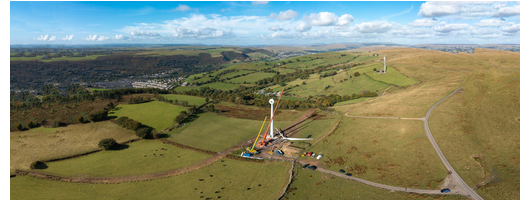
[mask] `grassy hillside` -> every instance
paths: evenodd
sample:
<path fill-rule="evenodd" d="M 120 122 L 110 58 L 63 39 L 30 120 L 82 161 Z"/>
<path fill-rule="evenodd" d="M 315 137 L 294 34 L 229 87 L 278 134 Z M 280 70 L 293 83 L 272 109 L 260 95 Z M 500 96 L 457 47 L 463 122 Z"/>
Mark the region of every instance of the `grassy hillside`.
<path fill-rule="evenodd" d="M 118 142 L 124 142 L 128 140 L 137 138 L 134 132 L 123 128 L 111 122 L 105 121 L 103 122 L 70 125 L 66 127 L 52 128 L 39 128 L 28 131 L 19 131 L 10 133 L 10 170 L 13 171 L 16 169 L 29 169 L 30 164 L 35 161 L 39 160 L 64 157 L 93 150 L 98 149 L 98 142 L 103 139 L 108 138 L 113 138 Z"/>
<path fill-rule="evenodd" d="M 37 197 L 40 199 L 72 199 L 73 197 L 81 199 L 196 199 L 216 198 L 241 200 L 252 199 L 277 199 L 281 194 L 283 189 L 289 180 L 289 176 L 288 172 L 291 166 L 289 162 L 256 163 L 228 160 L 223 160 L 203 169 L 172 177 L 131 183 L 111 184 L 91 184 L 77 183 L 75 184 L 63 182 L 46 180 L 26 176 L 22 176 L 10 179 L 10 195 L 12 199 L 33 199 Z M 270 178 L 272 173 L 275 178 Z"/>
<path fill-rule="evenodd" d="M 120 150 L 104 151 L 82 157 L 55 162 L 47 163 L 48 168 L 43 171 L 70 177 L 81 176 L 88 176 L 92 177 L 97 176 L 109 177 L 118 176 L 138 175 L 164 171 L 177 168 L 185 167 L 199 162 L 212 156 L 192 151 L 183 149 L 154 140 L 142 140 L 130 144 L 124 149 Z"/>
<path fill-rule="evenodd" d="M 186 108 L 159 101 L 154 101 L 146 103 L 125 105 L 120 105 L 115 108 L 109 113 L 109 117 L 114 117 L 118 118 L 122 116 L 126 116 L 148 126 L 152 127 L 157 130 L 162 130 L 174 124 L 174 120 L 177 115 L 182 111 L 186 111 Z"/>
<path fill-rule="evenodd" d="M 412 85 L 418 83 L 418 81 L 414 79 L 406 77 L 406 76 L 400 73 L 393 68 L 391 67 L 387 67 L 387 73 L 383 73 L 379 74 L 375 71 L 370 72 L 365 74 L 367 75 L 373 79 L 379 81 L 399 86 L 405 86 Z"/>
<path fill-rule="evenodd" d="M 337 171 L 342 168 L 360 178 L 384 184 L 402 187 L 428 189 L 435 189 L 440 185 L 448 174 L 426 136 L 421 121 L 401 120 L 371 119 L 354 118 L 344 117 L 339 127 L 333 134 L 310 150 L 325 155 L 321 161 L 326 168 Z"/>
<path fill-rule="evenodd" d="M 248 75 L 236 78 L 234 78 L 228 81 L 228 82 L 235 83 L 253 83 L 258 80 L 260 80 L 266 78 L 272 77 L 276 74 L 271 73 L 257 72 Z"/>
<path fill-rule="evenodd" d="M 454 195 L 421 195 L 399 192 L 395 192 L 370 186 L 331 175 L 307 169 L 302 169 L 300 165 L 297 165 L 295 172 L 295 179 L 289 187 L 288 193 L 281 200 L 303 200 L 336 199 L 392 199 L 394 200 L 407 199 L 467 199 L 466 197 Z"/>
<path fill-rule="evenodd" d="M 463 84 L 463 92 L 455 94 L 437 107 L 431 115 L 429 124 L 433 135 L 450 163 L 463 179 L 472 187 L 476 185 L 482 186 L 476 191 L 486 199 L 518 199 L 520 194 L 520 121 L 520 73 L 514 70 L 491 68 L 473 70 L 474 74 Z M 482 182 L 487 183 L 484 187 Z"/>

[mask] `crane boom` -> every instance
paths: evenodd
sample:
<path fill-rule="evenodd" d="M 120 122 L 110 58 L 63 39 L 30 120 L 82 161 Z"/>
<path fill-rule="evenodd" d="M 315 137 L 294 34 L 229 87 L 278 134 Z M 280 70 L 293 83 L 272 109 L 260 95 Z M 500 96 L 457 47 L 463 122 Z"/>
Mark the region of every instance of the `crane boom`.
<path fill-rule="evenodd" d="M 275 108 L 272 117 L 271 115 L 271 120 L 268 127 L 267 128 L 265 133 L 264 134 L 263 139 L 261 143 L 264 144 L 265 144 L 266 135 L 267 131 L 270 127 L 273 121 L 274 116 L 279 104 L 284 91 L 285 87 L 283 87 L 279 98 L 277 104 Z"/>

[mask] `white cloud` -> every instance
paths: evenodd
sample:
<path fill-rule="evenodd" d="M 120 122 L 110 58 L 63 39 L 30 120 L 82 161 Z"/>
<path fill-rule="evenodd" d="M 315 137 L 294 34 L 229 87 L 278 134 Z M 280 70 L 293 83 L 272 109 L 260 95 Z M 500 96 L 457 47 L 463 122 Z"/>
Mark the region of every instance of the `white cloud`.
<path fill-rule="evenodd" d="M 253 6 L 254 5 L 258 5 L 267 4 L 270 2 L 268 1 L 252 1 Z"/>
<path fill-rule="evenodd" d="M 53 41 L 51 42 L 55 41 L 56 37 L 56 36 L 45 35 L 41 35 L 37 38 L 33 38 L 36 40 L 41 41 Z"/>
<path fill-rule="evenodd" d="M 176 32 L 177 33 L 172 36 L 182 38 L 204 39 L 206 39 L 228 37 L 234 36 L 234 34 L 229 30 L 220 30 L 212 28 L 204 28 L 190 29 L 181 27 L 177 27 L 175 30 Z"/>
<path fill-rule="evenodd" d="M 82 40 L 93 41 L 105 41 L 110 39 L 109 37 L 103 36 L 99 36 L 99 38 L 97 34 L 95 35 L 90 35 L 86 38 L 82 38 Z"/>
<path fill-rule="evenodd" d="M 385 21 L 376 21 L 372 22 L 364 22 L 360 24 L 356 24 L 354 28 L 356 30 L 361 33 L 384 33 L 388 31 L 392 28 L 392 24 Z"/>
<path fill-rule="evenodd" d="M 449 15 L 456 14 L 460 12 L 460 9 L 458 5 L 447 3 L 449 4 L 443 4 L 440 2 L 426 2 L 421 5 L 418 15 L 420 15 L 424 17 L 437 17 Z"/>
<path fill-rule="evenodd" d="M 317 14 L 314 14 L 314 13 L 304 18 L 307 20 L 309 20 L 311 25 L 318 26 L 326 26 L 333 25 L 337 22 L 338 18 L 334 13 L 326 12 L 321 12 Z"/>
<path fill-rule="evenodd" d="M 441 22 L 439 25 L 439 26 L 433 28 L 433 30 L 442 33 L 449 33 L 449 32 L 461 30 L 466 28 L 470 26 L 467 24 L 448 24 L 445 22 Z"/>
<path fill-rule="evenodd" d="M 503 27 L 502 26 L 501 30 L 508 33 L 516 33 L 520 31 L 520 24 L 516 24 L 512 22 L 510 22 L 506 24 L 508 25 Z"/>
<path fill-rule="evenodd" d="M 157 32 L 147 31 L 131 31 L 130 35 L 133 36 L 143 36 L 154 37 L 159 36 L 161 35 Z"/>
<path fill-rule="evenodd" d="M 353 16 L 348 14 L 345 14 L 340 17 L 339 18 L 337 24 L 339 26 L 341 26 L 350 25 L 354 20 Z"/>
<path fill-rule="evenodd" d="M 287 32 L 291 30 L 291 29 L 288 28 L 286 29 L 283 28 L 278 25 L 274 25 L 270 27 L 269 26 L 269 30 L 274 31 L 283 31 Z"/>
<path fill-rule="evenodd" d="M 519 15 L 520 13 L 520 5 L 516 5 L 512 7 L 503 7 L 499 9 L 498 13 L 497 13 L 493 16 L 498 17 L 504 17 L 508 16 Z"/>
<path fill-rule="evenodd" d="M 180 11 L 187 11 L 192 9 L 187 5 L 178 4 L 180 5 L 176 8 L 173 10 Z"/>
<path fill-rule="evenodd" d="M 413 22 L 408 24 L 409 26 L 420 27 L 430 27 L 435 25 L 438 21 L 437 19 L 433 18 L 434 19 L 426 18 L 424 19 L 418 19 Z"/>
<path fill-rule="evenodd" d="M 225 9 L 221 9 L 221 12 L 230 11 L 231 11 L 231 8 L 227 8 Z"/>
<path fill-rule="evenodd" d="M 473 24 L 476 26 L 485 27 L 498 27 L 503 25 L 506 21 L 505 19 L 484 19 L 477 23 Z"/>
<path fill-rule="evenodd" d="M 291 10 L 286 10 L 288 11 L 280 11 L 280 12 L 277 16 L 276 13 L 270 13 L 272 14 L 268 17 L 273 18 L 279 20 L 290 20 L 297 17 L 298 15 L 299 14 L 295 11 Z"/>
<path fill-rule="evenodd" d="M 58 39 L 61 40 L 71 41 L 73 37 L 73 33 L 72 35 L 66 35 L 65 37 L 61 38 Z"/>
<path fill-rule="evenodd" d="M 296 30 L 300 32 L 303 32 L 311 30 L 312 26 L 304 22 L 301 23 L 295 27 Z"/>

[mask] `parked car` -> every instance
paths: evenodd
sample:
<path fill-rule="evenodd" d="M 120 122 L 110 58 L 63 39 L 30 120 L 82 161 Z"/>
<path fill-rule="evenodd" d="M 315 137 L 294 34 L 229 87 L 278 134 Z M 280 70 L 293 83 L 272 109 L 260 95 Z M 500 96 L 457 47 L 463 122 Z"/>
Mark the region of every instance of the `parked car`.
<path fill-rule="evenodd" d="M 346 172 L 342 169 L 340 170 L 339 171 L 339 172 L 344 173 Z"/>
<path fill-rule="evenodd" d="M 443 190 L 442 188 L 441 193 L 449 193 L 450 191 L 450 189 L 446 188 L 444 189 Z"/>
<path fill-rule="evenodd" d="M 309 167 L 308 168 L 308 169 L 315 170 L 318 168 L 315 166 L 311 166 Z"/>
<path fill-rule="evenodd" d="M 347 173 L 344 175 L 348 176 L 352 176 L 352 174 L 351 173 Z"/>
<path fill-rule="evenodd" d="M 311 157 L 314 158 L 316 155 L 317 154 L 312 153 Z"/>
<path fill-rule="evenodd" d="M 310 164 L 305 164 L 305 166 L 304 164 L 302 168 L 304 168 L 304 169 L 308 167 Z"/>
<path fill-rule="evenodd" d="M 323 156 L 322 155 L 318 155 L 316 159 L 318 159 L 318 160 L 322 158 Z"/>
<path fill-rule="evenodd" d="M 306 138 L 309 138 L 313 135 L 307 135 Z"/>

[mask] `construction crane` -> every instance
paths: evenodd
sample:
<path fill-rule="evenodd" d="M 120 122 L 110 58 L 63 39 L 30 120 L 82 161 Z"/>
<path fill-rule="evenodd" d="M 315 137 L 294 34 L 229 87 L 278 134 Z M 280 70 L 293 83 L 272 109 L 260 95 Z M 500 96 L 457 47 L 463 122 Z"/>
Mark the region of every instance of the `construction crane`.
<path fill-rule="evenodd" d="M 280 103 L 285 87 L 283 87 L 278 100 L 276 107 L 272 111 L 274 100 L 272 99 L 269 100 L 269 103 L 271 103 L 271 119 L 269 125 L 265 131 L 262 141 L 258 143 L 258 146 L 263 147 L 267 146 L 268 141 L 269 142 L 266 138 L 267 138 L 267 131 L 270 127 L 270 133 L 269 131 L 270 137 L 271 138 L 273 138 L 273 121 L 275 114 L 276 111 Z"/>

